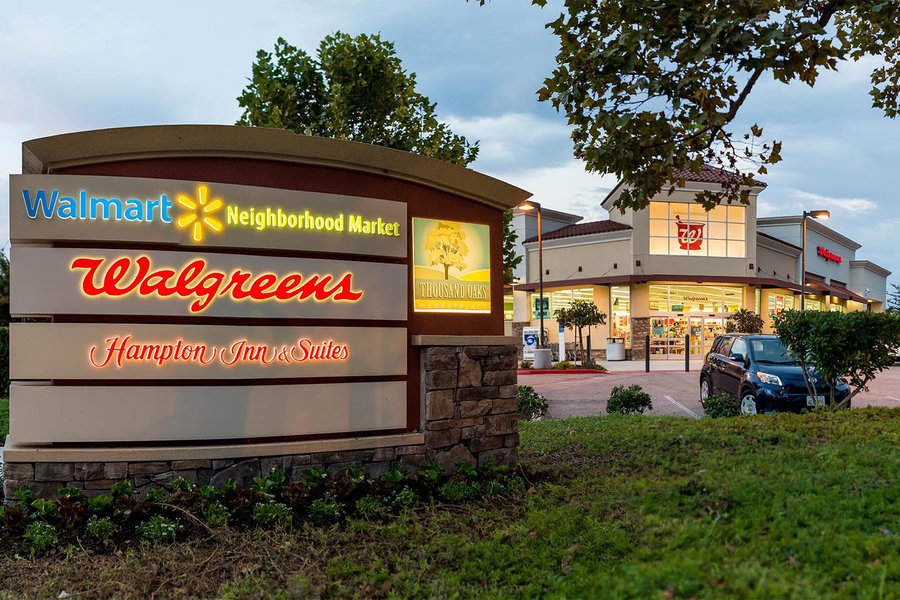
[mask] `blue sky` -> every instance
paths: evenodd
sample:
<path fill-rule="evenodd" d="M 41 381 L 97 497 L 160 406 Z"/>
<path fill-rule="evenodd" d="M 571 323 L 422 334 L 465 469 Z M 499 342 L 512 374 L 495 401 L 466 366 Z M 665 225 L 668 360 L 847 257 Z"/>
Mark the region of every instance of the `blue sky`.
<path fill-rule="evenodd" d="M 566 119 L 534 95 L 555 64 L 556 40 L 543 26 L 558 15 L 562 3 L 553 1 L 543 11 L 526 0 L 497 0 L 483 7 L 463 0 L 308 0 L 188 2 L 162 1 L 151 3 L 53 1 L 5 4 L 0 36 L 0 195 L 8 196 L 8 176 L 21 170 L 20 144 L 24 140 L 78 130 L 161 123 L 233 123 L 241 113 L 235 99 L 245 84 L 257 49 L 271 49 L 278 35 L 313 53 L 321 37 L 340 29 L 350 34 L 378 33 L 394 43 L 406 69 L 417 73 L 420 91 L 438 103 L 439 115 L 458 132 L 481 141 L 480 157 L 471 167 L 532 191 L 544 205 L 594 219 L 606 217 L 599 203 L 615 182 L 613 177 L 588 174 L 572 155 Z M 805 209 L 828 208 L 833 216 L 829 225 L 864 245 L 857 257 L 872 260 L 900 275 L 896 243 L 900 222 L 896 184 L 891 183 L 900 154 L 900 125 L 870 107 L 868 75 L 877 60 L 842 65 L 838 73 L 825 74 L 813 90 L 801 84 L 787 86 L 768 80 L 761 82 L 741 112 L 738 125 L 761 124 L 768 136 L 784 141 L 783 162 L 770 169 L 760 206 L 761 215 L 796 214 Z M 0 217 L 0 240 L 8 240 L 7 206 Z"/>

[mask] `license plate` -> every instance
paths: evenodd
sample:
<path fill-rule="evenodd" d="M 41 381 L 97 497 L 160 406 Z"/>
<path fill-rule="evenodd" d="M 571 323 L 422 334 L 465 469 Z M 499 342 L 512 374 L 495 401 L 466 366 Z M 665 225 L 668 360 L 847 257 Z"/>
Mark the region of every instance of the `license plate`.
<path fill-rule="evenodd" d="M 806 402 L 808 407 L 812 407 L 817 405 L 820 406 L 825 406 L 825 396 L 819 395 L 814 397 L 810 396 L 806 396 Z"/>

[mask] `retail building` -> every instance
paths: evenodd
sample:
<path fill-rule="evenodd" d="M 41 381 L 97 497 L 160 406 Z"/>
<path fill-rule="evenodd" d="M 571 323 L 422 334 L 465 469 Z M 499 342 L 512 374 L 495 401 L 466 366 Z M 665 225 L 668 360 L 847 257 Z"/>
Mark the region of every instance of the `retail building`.
<path fill-rule="evenodd" d="M 800 307 L 802 271 L 802 216 L 757 218 L 757 197 L 767 186 L 757 180 L 749 191 L 749 204 L 721 205 L 708 212 L 693 200 L 698 191 L 718 189 L 733 174 L 707 165 L 699 173 L 681 173 L 686 185 L 659 193 L 645 210 L 621 212 L 613 206 L 624 188 L 619 184 L 601 203 L 611 216 L 605 221 L 581 222 L 580 216 L 542 209 L 543 289 L 550 306 L 544 317 L 548 343 L 558 344 L 558 328 L 552 314 L 577 299 L 591 300 L 608 316 L 606 325 L 591 328 L 593 355 L 605 358 L 607 338 L 622 338 L 631 359 L 645 357 L 645 336 L 650 334 L 650 352 L 653 359 L 703 357 L 716 335 L 724 331 L 727 317 L 742 307 L 761 314 L 770 332 L 773 317 L 783 311 Z M 886 281 L 890 272 L 874 263 L 856 258 L 861 245 L 814 218 L 807 218 L 806 309 L 844 311 L 883 311 L 886 298 Z M 516 273 L 519 283 L 512 288 L 512 334 L 539 323 L 539 287 L 537 219 L 533 211 L 515 210 L 513 225 L 523 243 L 519 248 L 525 258 Z"/>

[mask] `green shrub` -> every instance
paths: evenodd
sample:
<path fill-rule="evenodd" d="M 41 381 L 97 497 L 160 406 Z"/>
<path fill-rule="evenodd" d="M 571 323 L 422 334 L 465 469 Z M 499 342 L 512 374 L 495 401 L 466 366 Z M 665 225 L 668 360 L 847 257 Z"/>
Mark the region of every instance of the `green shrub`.
<path fill-rule="evenodd" d="M 287 505 L 276 502 L 257 503 L 254 507 L 252 517 L 255 522 L 265 526 L 282 529 L 286 529 L 291 526 L 293 519 L 293 514 L 291 510 Z"/>
<path fill-rule="evenodd" d="M 520 366 L 523 369 L 531 369 L 533 366 L 533 361 L 529 360 L 525 360 L 521 361 Z"/>
<path fill-rule="evenodd" d="M 155 544 L 172 543 L 183 528 L 181 524 L 175 519 L 171 519 L 161 515 L 153 515 L 146 521 L 140 524 L 137 529 L 143 540 Z"/>
<path fill-rule="evenodd" d="M 330 524 L 339 521 L 341 517 L 341 507 L 335 499 L 331 498 L 322 498 L 311 501 L 309 508 L 309 516 L 313 522 L 322 525 Z"/>
<path fill-rule="evenodd" d="M 88 511 L 93 514 L 101 514 L 110 510 L 113 503 L 113 496 L 106 494 L 104 494 L 88 499 Z"/>
<path fill-rule="evenodd" d="M 738 403 L 730 394 L 720 392 L 711 395 L 701 403 L 707 416 L 714 418 L 739 416 L 740 412 L 740 407 Z"/>
<path fill-rule="evenodd" d="M 553 365 L 553 369 L 560 370 L 567 370 L 575 368 L 575 365 L 570 361 L 566 360 L 562 360 Z"/>
<path fill-rule="evenodd" d="M 225 506 L 219 502 L 215 501 L 207 506 L 204 512 L 204 517 L 207 524 L 213 528 L 218 528 L 227 526 L 229 521 L 230 516 Z"/>
<path fill-rule="evenodd" d="M 410 487 L 404 487 L 393 495 L 391 501 L 391 505 L 396 509 L 412 508 L 418 501 L 418 495 Z"/>
<path fill-rule="evenodd" d="M 526 418 L 530 420 L 534 420 L 546 414 L 548 407 L 548 402 L 530 386 L 520 385 L 517 388 L 517 404 L 518 412 Z"/>
<path fill-rule="evenodd" d="M 57 535 L 54 527 L 48 523 L 41 521 L 34 521 L 27 526 L 23 537 L 31 542 L 33 550 L 38 551 L 43 551 L 57 545 L 58 541 Z"/>
<path fill-rule="evenodd" d="M 355 508 L 358 515 L 366 519 L 370 519 L 378 517 L 382 515 L 386 512 L 386 507 L 383 501 L 380 497 L 372 495 L 367 495 L 357 500 L 355 504 Z"/>
<path fill-rule="evenodd" d="M 616 413 L 624 414 L 643 413 L 645 409 L 652 410 L 652 402 L 650 396 L 637 384 L 626 387 L 622 386 L 613 387 L 607 406 L 607 411 L 609 414 Z"/>
<path fill-rule="evenodd" d="M 109 539 L 118 529 L 111 519 L 106 517 L 99 518 L 95 515 L 92 515 L 87 522 L 86 527 L 88 534 L 94 538 L 100 540 Z"/>

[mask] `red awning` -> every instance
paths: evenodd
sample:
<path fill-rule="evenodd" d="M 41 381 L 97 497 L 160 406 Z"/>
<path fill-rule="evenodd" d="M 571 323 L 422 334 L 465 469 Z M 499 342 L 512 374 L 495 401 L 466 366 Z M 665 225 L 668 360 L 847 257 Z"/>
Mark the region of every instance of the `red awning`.
<path fill-rule="evenodd" d="M 831 285 L 816 281 L 809 281 L 807 287 L 816 292 L 833 296 L 846 300 L 850 300 L 866 304 L 868 304 L 869 300 L 845 288 Z"/>
<path fill-rule="evenodd" d="M 790 282 L 772 278 L 756 277 L 714 276 L 684 275 L 658 274 L 641 274 L 639 275 L 627 275 L 559 280 L 544 280 L 544 288 L 569 288 L 579 286 L 624 284 L 625 283 L 647 283 L 660 281 L 669 282 L 688 282 L 700 284 L 707 283 L 759 285 L 768 288 L 779 288 L 799 292 L 801 288 L 798 282 Z M 515 291 L 537 291 L 540 283 L 533 282 L 514 286 Z"/>

